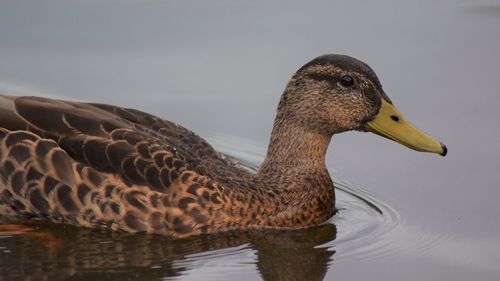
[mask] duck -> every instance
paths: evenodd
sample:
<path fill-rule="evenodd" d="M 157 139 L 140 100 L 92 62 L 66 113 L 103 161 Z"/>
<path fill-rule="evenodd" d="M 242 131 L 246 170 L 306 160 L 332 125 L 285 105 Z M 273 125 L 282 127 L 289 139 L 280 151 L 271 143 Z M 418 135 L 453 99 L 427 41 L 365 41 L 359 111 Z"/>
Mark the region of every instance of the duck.
<path fill-rule="evenodd" d="M 102 228 L 137 233 L 157 234 L 177 238 L 234 231 L 248 231 L 298 229 L 321 225 L 336 213 L 334 185 L 325 163 L 325 155 L 333 135 L 347 131 L 372 132 L 418 151 L 435 153 L 443 156 L 447 154 L 446 146 L 431 136 L 412 125 L 398 110 L 384 91 L 376 74 L 366 63 L 346 55 L 328 54 L 313 59 L 297 70 L 292 76 L 280 98 L 266 156 L 257 171 L 249 171 L 217 151 L 203 138 L 181 125 L 135 109 L 96 103 L 76 102 L 32 96 L 0 95 L 0 215 L 12 215 L 91 228 Z"/>

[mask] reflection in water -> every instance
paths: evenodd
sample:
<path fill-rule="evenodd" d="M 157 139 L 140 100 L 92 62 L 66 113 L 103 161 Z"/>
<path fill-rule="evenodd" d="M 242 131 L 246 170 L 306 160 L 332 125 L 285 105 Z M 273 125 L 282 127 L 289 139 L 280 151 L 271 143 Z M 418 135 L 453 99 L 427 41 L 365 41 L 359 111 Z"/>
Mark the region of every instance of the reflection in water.
<path fill-rule="evenodd" d="M 323 280 L 334 251 L 321 245 L 336 239 L 336 227 L 332 224 L 326 224 L 315 228 L 295 231 L 271 231 L 263 233 L 233 233 L 199 237 L 176 241 L 164 237 L 156 236 L 132 235 L 124 233 L 75 228 L 70 226 L 56 225 L 43 222 L 29 222 L 23 224 L 24 231 L 10 232 L 5 235 L 0 234 L 0 276 L 9 280 L 135 280 L 163 280 L 187 274 L 200 259 L 195 259 L 190 263 L 190 255 L 203 252 L 208 255 L 215 250 L 230 251 L 232 247 L 244 245 L 239 251 L 254 250 L 257 257 L 255 263 L 263 280 Z M 219 263 L 224 263 L 224 258 L 231 259 L 231 255 L 221 255 Z M 58 241 L 50 243 L 38 237 L 51 237 L 51 241 Z M 4 219 L 0 223 L 21 223 L 18 221 L 8 221 Z"/>
<path fill-rule="evenodd" d="M 257 264 L 260 273 L 264 280 L 323 280 L 334 251 L 325 247 L 318 246 L 336 239 L 336 227 L 332 224 L 326 224 L 313 229 L 281 233 L 278 235 L 269 235 L 258 238 L 252 245 L 257 252 L 258 260 Z"/>

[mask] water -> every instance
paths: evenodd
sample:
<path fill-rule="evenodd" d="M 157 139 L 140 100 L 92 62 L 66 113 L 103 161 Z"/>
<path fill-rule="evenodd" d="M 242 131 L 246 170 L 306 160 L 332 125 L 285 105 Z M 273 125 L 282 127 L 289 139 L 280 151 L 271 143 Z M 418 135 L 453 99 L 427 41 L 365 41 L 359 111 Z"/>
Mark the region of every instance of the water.
<path fill-rule="evenodd" d="M 164 238 L 95 231 L 38 222 L 13 221 L 3 217 L 0 244 L 0 280 L 40 280 L 39 276 L 52 280 L 235 280 L 497 280 L 500 273 L 499 174 L 500 160 L 500 78 L 500 5 L 492 0 L 397 1 L 386 0 L 363 3 L 355 1 L 234 1 L 64 1 L 0 1 L 0 91 L 116 104 L 140 109 L 180 123 L 204 136 L 220 150 L 242 161 L 243 166 L 255 167 L 265 152 L 279 96 L 292 73 L 311 58 L 324 53 L 345 53 L 361 59 L 374 68 L 389 96 L 412 122 L 446 143 L 450 153 L 445 157 L 415 152 L 372 134 L 348 133 L 335 136 L 327 156 L 327 163 L 337 183 L 339 213 L 320 228 L 296 232 L 224 235 L 174 242 Z"/>

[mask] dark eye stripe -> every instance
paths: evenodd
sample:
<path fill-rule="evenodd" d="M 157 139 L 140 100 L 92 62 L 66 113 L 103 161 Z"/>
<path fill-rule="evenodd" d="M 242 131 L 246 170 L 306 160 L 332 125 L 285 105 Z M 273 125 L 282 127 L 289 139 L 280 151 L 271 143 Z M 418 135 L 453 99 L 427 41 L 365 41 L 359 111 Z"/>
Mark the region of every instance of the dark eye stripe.
<path fill-rule="evenodd" d="M 317 81 L 324 81 L 328 82 L 333 86 L 337 86 L 337 83 L 340 83 L 342 86 L 347 87 L 351 87 L 355 84 L 355 80 L 352 76 L 348 75 L 345 75 L 341 77 L 325 74 L 312 73 L 307 75 L 310 78 Z"/>

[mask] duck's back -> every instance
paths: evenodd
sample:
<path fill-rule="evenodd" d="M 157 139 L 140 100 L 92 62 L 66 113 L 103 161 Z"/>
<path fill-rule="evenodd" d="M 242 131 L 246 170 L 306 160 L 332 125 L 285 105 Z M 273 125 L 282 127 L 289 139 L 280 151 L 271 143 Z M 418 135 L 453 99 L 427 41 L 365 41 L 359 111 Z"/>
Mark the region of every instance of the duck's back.
<path fill-rule="evenodd" d="M 99 224 L 129 231 L 142 231 L 175 235 L 179 236 L 209 231 L 206 227 L 214 217 L 214 209 L 221 205 L 219 185 L 231 177 L 236 178 L 247 176 L 246 172 L 223 157 L 201 138 L 192 132 L 176 124 L 136 110 L 100 104 L 77 103 L 34 97 L 20 97 L 0 96 L 0 211 L 47 218 L 57 221 L 69 221 L 75 224 L 94 227 Z"/>

